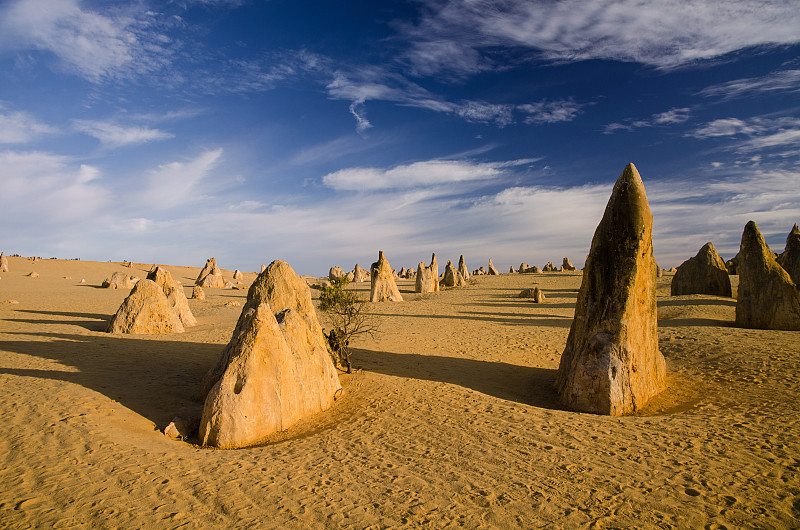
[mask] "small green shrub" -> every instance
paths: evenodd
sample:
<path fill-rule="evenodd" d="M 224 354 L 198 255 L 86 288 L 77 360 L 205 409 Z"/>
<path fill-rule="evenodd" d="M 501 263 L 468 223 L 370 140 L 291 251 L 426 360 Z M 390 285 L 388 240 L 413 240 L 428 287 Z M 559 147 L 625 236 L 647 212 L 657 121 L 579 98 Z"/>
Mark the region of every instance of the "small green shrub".
<path fill-rule="evenodd" d="M 320 292 L 320 309 L 328 314 L 334 327 L 329 333 L 325 334 L 334 364 L 348 373 L 352 371 L 350 360 L 350 340 L 358 335 L 367 334 L 372 335 L 378 330 L 377 323 L 373 315 L 367 313 L 364 300 L 356 293 L 345 289 L 350 281 L 345 277 L 332 280 L 330 287 L 323 287 Z"/>

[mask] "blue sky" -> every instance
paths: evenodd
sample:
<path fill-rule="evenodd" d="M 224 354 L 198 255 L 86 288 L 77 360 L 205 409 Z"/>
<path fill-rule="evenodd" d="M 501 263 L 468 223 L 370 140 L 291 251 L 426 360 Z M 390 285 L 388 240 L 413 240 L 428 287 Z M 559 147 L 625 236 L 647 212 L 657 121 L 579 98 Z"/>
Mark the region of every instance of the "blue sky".
<path fill-rule="evenodd" d="M 580 266 L 617 176 L 632 161 L 642 174 L 653 213 L 655 257 L 664 266 L 676 266 L 712 240 L 726 260 L 736 253 L 744 224 L 755 219 L 774 251 L 782 251 L 785 237 L 800 215 L 800 14 L 796 1 L 507 1 L 323 2 L 249 1 L 97 2 L 70 0 L 1 0 L 0 15 L 0 244 L 6 253 L 100 260 L 123 260 L 200 266 L 213 255 L 223 268 L 257 270 L 259 265 L 281 257 L 301 273 L 324 274 L 331 265 L 367 267 L 383 249 L 394 267 L 414 266 L 435 251 L 441 263 L 464 254 L 470 269 L 492 260 L 502 270 L 523 261 L 540 265 L 567 256 Z"/>

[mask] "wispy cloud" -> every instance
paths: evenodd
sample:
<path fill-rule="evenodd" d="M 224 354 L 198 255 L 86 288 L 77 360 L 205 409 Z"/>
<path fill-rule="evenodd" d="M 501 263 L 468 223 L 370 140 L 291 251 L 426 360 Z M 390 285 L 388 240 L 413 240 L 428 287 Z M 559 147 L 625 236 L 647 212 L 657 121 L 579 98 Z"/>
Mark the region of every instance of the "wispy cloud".
<path fill-rule="evenodd" d="M 529 124 L 546 124 L 572 121 L 581 111 L 583 106 L 570 99 L 563 100 L 545 101 L 520 105 L 519 104 L 518 109 L 527 114 L 524 121 Z"/>
<path fill-rule="evenodd" d="M 783 92 L 789 93 L 800 92 L 800 70 L 793 69 L 773 72 L 765 76 L 739 79 L 724 83 L 711 86 L 702 90 L 697 94 L 708 97 L 719 96 L 725 100 L 751 96 Z"/>
<path fill-rule="evenodd" d="M 450 101 L 429 91 L 399 74 L 388 72 L 383 68 L 374 66 L 345 72 L 340 70 L 334 73 L 332 81 L 325 86 L 329 96 L 335 99 L 351 101 L 350 111 L 356 119 L 358 131 L 362 131 L 372 126 L 365 116 L 365 104 L 369 101 L 388 101 L 399 105 L 418 108 L 457 116 L 469 122 L 491 124 L 501 128 L 516 122 L 520 113 L 525 124 L 539 125 L 573 120 L 581 111 L 583 105 L 571 99 L 547 100 L 522 104 L 500 103 L 472 100 Z"/>
<path fill-rule="evenodd" d="M 700 139 L 727 137 L 733 140 L 727 148 L 741 152 L 748 152 L 771 149 L 778 147 L 790 148 L 790 152 L 778 152 L 778 156 L 792 156 L 800 154 L 800 149 L 796 148 L 800 142 L 800 118 L 787 117 L 779 118 L 769 118 L 757 117 L 746 120 L 734 118 L 717 119 L 705 124 L 686 135 Z"/>
<path fill-rule="evenodd" d="M 348 168 L 325 175 L 322 180 L 326 186 L 339 191 L 364 191 L 393 190 L 435 186 L 443 184 L 461 183 L 471 181 L 483 181 L 497 177 L 501 172 L 499 164 L 487 163 L 474 163 L 462 161 L 433 160 L 398 166 L 389 169 L 369 168 Z"/>
<path fill-rule="evenodd" d="M 779 1 L 751 2 L 744 0 L 694 0 L 653 3 L 631 0 L 614 1 L 572 0 L 557 2 L 531 2 L 520 0 L 502 0 L 466 3 L 449 0 L 427 2 L 425 11 L 416 25 L 405 28 L 404 33 L 410 43 L 405 58 L 417 75 L 467 75 L 495 68 L 500 61 L 492 60 L 500 47 L 528 50 L 534 57 L 551 61 L 569 61 L 604 59 L 641 63 L 664 69 L 673 68 L 703 60 L 712 59 L 743 48 L 762 45 L 781 45 L 800 41 L 800 15 L 793 4 Z"/>
<path fill-rule="evenodd" d="M 170 56 L 169 39 L 157 30 L 153 12 L 128 9 L 107 10 L 103 12 L 84 8 L 78 0 L 19 0 L 8 3 L 0 10 L 0 49 L 11 50 L 37 50 L 53 54 L 64 68 L 71 70 L 93 82 L 151 72 L 162 67 Z"/>
<path fill-rule="evenodd" d="M 222 148 L 204 151 L 194 158 L 184 161 L 176 161 L 163 164 L 148 172 L 144 179 L 142 187 L 134 194 L 138 199 L 141 208 L 159 210 L 174 208 L 196 202 L 219 191 L 224 184 L 218 180 L 213 182 L 209 178 L 220 161 L 223 153 Z"/>
<path fill-rule="evenodd" d="M 0 151 L 0 165 L 3 169 L 3 176 L 0 180 L 0 208 L 4 213 L 4 227 L 10 234 L 20 227 L 28 238 L 33 234 L 45 244 L 57 238 L 58 226 L 83 221 L 102 222 L 102 213 L 110 204 L 111 195 L 99 185 L 99 169 L 86 165 L 76 164 L 67 157 L 36 151 Z M 35 219 L 46 220 L 50 226 L 44 226 Z M 36 228 L 31 231 L 31 224 Z"/>
<path fill-rule="evenodd" d="M 174 137 L 173 134 L 160 130 L 137 126 L 132 126 L 124 127 L 111 122 L 87 120 L 74 120 L 73 125 L 77 131 L 82 132 L 99 140 L 103 146 L 113 148 L 150 142 Z"/>
<path fill-rule="evenodd" d="M 672 125 L 686 122 L 690 117 L 691 113 L 690 108 L 673 108 L 665 112 L 653 114 L 650 118 L 642 120 L 636 120 L 630 119 L 622 123 L 617 122 L 606 125 L 602 134 L 612 134 L 619 130 L 631 131 L 637 128 L 664 126 Z"/>
<path fill-rule="evenodd" d="M 0 144 L 8 144 L 27 143 L 35 140 L 44 135 L 53 134 L 59 132 L 56 128 L 39 121 L 27 112 L 15 111 L 9 110 L 0 102 Z"/>

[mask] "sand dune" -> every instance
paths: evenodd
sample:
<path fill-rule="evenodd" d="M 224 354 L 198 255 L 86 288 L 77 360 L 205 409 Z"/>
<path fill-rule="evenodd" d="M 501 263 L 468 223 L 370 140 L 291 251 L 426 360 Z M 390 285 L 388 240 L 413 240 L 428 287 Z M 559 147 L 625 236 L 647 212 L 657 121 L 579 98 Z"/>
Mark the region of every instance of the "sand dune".
<path fill-rule="evenodd" d="M 134 264 L 130 269 L 115 263 L 9 258 L 11 270 L 0 278 L 0 402 L 5 427 L 0 435 L 0 527 L 255 528 L 363 527 L 602 527 L 797 528 L 800 511 L 800 374 L 796 369 L 800 332 L 750 330 L 733 327 L 735 299 L 696 295 L 669 297 L 669 273 L 658 284 L 659 338 L 669 369 L 669 387 L 636 417 L 608 417 L 570 412 L 558 405 L 552 386 L 573 313 L 581 273 L 516 274 L 477 278 L 469 287 L 416 295 L 413 280 L 397 281 L 405 302 L 371 304 L 381 323 L 381 333 L 357 342 L 352 360 L 362 373 L 340 376 L 344 385 L 352 384 L 331 411 L 305 421 L 264 446 L 232 451 L 211 450 L 168 439 L 159 431 L 177 414 L 198 413 L 202 405 L 195 400 L 201 379 L 229 339 L 247 291 L 206 289 L 206 301 L 188 300 L 199 325 L 181 334 L 114 336 L 102 331 L 128 292 L 97 288 L 114 271 L 125 271 L 144 279 L 151 264 Z M 189 294 L 199 268 L 167 267 Z M 515 295 L 536 281 L 549 302 L 540 306 Z M 368 296 L 369 283 L 354 286 Z M 250 272 L 243 280 L 246 286 L 256 277 Z"/>

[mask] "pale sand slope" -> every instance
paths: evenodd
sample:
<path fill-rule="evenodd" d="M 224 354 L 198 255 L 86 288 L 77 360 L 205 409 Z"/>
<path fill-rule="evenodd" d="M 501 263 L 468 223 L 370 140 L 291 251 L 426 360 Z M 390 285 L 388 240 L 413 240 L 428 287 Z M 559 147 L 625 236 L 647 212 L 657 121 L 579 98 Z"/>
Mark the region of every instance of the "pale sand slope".
<path fill-rule="evenodd" d="M 744 330 L 733 327 L 735 300 L 706 296 L 669 297 L 670 274 L 659 280 L 659 334 L 670 372 L 669 390 L 641 417 L 610 418 L 560 410 L 551 388 L 571 320 L 581 273 L 518 274 L 479 278 L 470 287 L 426 295 L 413 294 L 413 281 L 399 281 L 406 302 L 370 304 L 381 317 L 383 333 L 358 342 L 353 362 L 365 370 L 333 409 L 300 425 L 271 445 L 234 451 L 209 450 L 167 439 L 159 431 L 176 413 L 198 411 L 201 405 L 193 400 L 201 379 L 228 340 L 241 308 L 223 304 L 246 299 L 246 291 L 206 289 L 207 301 L 188 301 L 200 324 L 183 334 L 152 336 L 111 336 L 100 331 L 128 292 L 94 288 L 115 270 L 131 271 L 118 264 L 10 258 L 11 272 L 0 274 L 0 408 L 5 426 L 0 433 L 0 527 L 230 528 L 389 527 L 621 527 L 764 528 L 797 527 L 800 510 L 800 377 L 797 370 L 800 332 Z M 540 306 L 513 296 L 536 280 L 550 302 Z M 168 267 L 188 293 L 199 268 Z M 149 265 L 135 265 L 132 272 L 143 279 Z M 23 277 L 33 269 L 40 273 L 38 280 Z"/>

